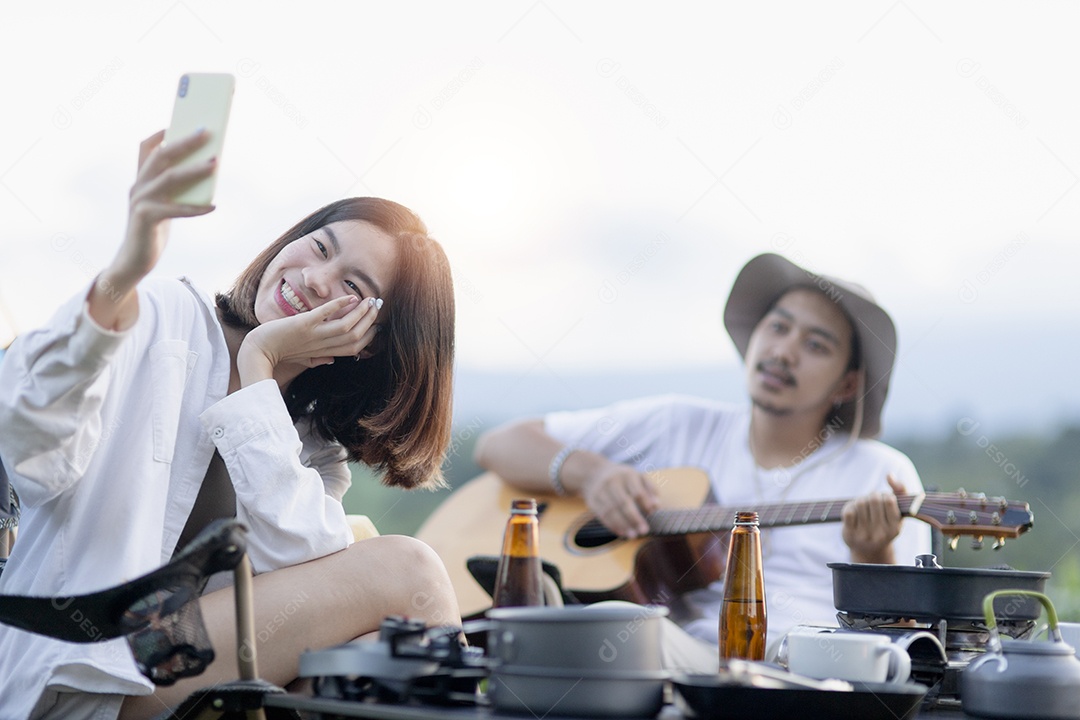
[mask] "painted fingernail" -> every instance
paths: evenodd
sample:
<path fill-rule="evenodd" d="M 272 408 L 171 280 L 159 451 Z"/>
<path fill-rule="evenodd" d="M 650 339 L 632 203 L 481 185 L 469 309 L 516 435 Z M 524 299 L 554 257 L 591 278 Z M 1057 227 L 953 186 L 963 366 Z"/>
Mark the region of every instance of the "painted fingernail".
<path fill-rule="evenodd" d="M 374 302 L 376 309 L 380 309 L 383 305 L 383 301 L 381 298 L 377 298 Z"/>

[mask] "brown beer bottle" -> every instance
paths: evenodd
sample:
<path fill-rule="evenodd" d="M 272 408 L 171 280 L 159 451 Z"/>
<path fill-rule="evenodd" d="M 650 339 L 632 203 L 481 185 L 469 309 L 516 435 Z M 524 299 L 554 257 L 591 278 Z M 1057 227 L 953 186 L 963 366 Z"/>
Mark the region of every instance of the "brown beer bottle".
<path fill-rule="evenodd" d="M 719 653 L 721 659 L 736 658 L 759 661 L 764 660 L 767 628 L 762 558 L 758 516 L 757 512 L 738 511 L 730 538 L 725 576 L 723 601 L 719 622 Z"/>
<path fill-rule="evenodd" d="M 516 499 L 512 501 L 511 512 L 504 535 L 502 552 L 498 566 L 492 607 L 539 606 L 544 604 L 543 596 L 542 571 L 539 549 L 539 538 L 536 499 Z"/>

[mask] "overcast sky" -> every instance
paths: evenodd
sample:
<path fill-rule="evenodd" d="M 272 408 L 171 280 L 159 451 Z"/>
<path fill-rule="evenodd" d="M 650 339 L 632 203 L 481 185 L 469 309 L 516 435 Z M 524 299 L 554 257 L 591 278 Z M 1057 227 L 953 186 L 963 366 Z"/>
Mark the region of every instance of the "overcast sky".
<path fill-rule="evenodd" d="M 0 129 L 0 338 L 44 322 L 59 303 L 108 262 L 123 233 L 138 141 L 167 124 L 177 79 L 184 71 L 228 71 L 239 78 L 212 216 L 177 222 L 160 273 L 189 275 L 208 291 L 225 287 L 255 252 L 306 212 L 345 195 L 380 195 L 417 209 L 449 253 L 456 277 L 459 364 L 472 369 L 529 370 L 656 369 L 736 361 L 719 322 L 720 307 L 741 264 L 760 251 L 779 251 L 813 269 L 860 280 L 895 314 L 906 348 L 938 347 L 961 328 L 1006 334 L 1010 327 L 1043 323 L 1051 331 L 1030 351 L 1036 372 L 1064 360 L 1072 381 L 1080 290 L 1074 276 L 1080 253 L 1080 83 L 1080 4 L 1045 2 L 634 3 L 503 0 L 496 2 L 164 2 L 0 4 Z"/>

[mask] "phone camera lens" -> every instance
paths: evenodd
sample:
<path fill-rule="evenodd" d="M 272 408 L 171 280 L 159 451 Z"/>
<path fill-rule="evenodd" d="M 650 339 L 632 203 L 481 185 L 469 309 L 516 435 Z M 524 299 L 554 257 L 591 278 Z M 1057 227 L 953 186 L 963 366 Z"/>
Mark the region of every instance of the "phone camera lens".
<path fill-rule="evenodd" d="M 182 98 L 186 96 L 186 92 L 188 87 L 189 79 L 187 75 L 183 75 L 180 80 L 179 86 L 178 95 Z"/>

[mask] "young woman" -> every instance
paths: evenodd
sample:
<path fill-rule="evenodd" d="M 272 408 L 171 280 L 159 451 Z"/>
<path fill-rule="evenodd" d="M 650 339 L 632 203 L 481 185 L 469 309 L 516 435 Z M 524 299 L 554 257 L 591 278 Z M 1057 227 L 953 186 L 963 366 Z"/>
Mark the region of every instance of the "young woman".
<path fill-rule="evenodd" d="M 449 438 L 454 308 L 449 263 L 416 214 L 393 202 L 365 197 L 332 203 L 302 220 L 256 257 L 229 291 L 212 300 L 183 280 L 147 278 L 166 248 L 166 221 L 213 210 L 171 202 L 177 191 L 214 172 L 214 161 L 193 169 L 177 163 L 206 141 L 205 132 L 165 146 L 160 132 L 142 144 L 126 236 L 114 260 L 93 283 L 64 306 L 48 326 L 18 338 L 0 366 L 0 455 L 24 507 L 19 536 L 0 582 L 2 593 L 66 597 L 118 584 L 161 565 L 213 518 L 234 515 L 248 527 L 248 551 L 253 566 L 260 675 L 282 686 L 295 678 L 300 651 L 348 641 L 375 630 L 386 615 L 403 614 L 438 625 L 461 621 L 448 576 L 434 552 L 411 538 L 388 536 L 354 543 L 340 502 L 349 484 L 348 459 L 380 469 L 387 484 L 414 488 L 441 483 L 440 467 Z M 138 673 L 125 641 L 70 645 L 0 625 L 0 717 L 114 718 L 155 716 L 193 690 L 236 677 L 232 590 L 226 587 L 201 597 L 202 614 L 218 657 L 203 674 L 157 689 Z"/>

